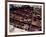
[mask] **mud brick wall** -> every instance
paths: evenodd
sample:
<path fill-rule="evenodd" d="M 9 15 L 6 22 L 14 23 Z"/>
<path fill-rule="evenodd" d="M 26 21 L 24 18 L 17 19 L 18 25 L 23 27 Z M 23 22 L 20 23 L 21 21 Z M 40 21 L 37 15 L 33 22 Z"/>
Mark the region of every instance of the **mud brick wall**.
<path fill-rule="evenodd" d="M 10 16 L 9 14 L 10 18 L 10 25 L 13 25 L 15 27 L 26 30 L 27 31 L 41 31 L 41 19 L 42 21 L 41 14 L 41 6 L 35 6 L 23 5 L 12 5 L 11 3 L 10 8 Z"/>

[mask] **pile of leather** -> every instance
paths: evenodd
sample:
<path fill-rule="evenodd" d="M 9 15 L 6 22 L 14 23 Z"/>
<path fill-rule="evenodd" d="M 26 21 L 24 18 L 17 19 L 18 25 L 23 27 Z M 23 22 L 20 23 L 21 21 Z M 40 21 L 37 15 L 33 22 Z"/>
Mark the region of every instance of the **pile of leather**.
<path fill-rule="evenodd" d="M 42 27 L 41 20 L 42 20 L 41 15 L 41 7 L 36 7 L 28 5 L 15 5 L 17 4 L 13 5 L 11 3 L 10 8 L 10 16 L 9 14 L 10 18 L 10 25 L 12 25 L 17 28 L 24 29 L 26 31 L 41 31 L 41 25 Z"/>

